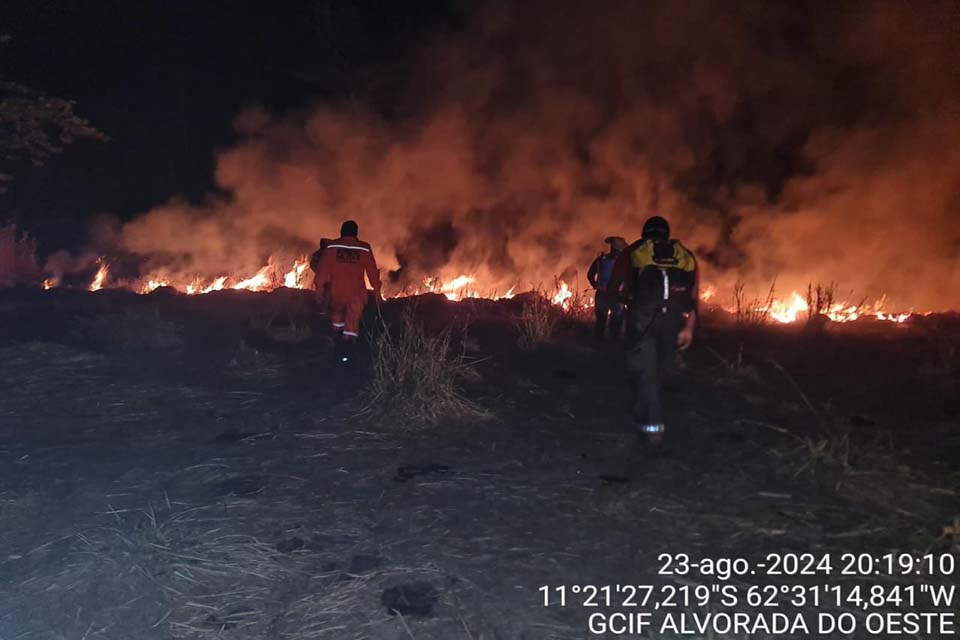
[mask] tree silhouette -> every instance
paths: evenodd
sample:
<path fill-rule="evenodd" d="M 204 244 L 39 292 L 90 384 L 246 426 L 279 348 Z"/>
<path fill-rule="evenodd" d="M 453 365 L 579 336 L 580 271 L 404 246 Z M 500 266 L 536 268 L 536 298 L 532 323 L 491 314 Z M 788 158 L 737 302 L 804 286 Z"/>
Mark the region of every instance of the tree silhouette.
<path fill-rule="evenodd" d="M 74 101 L 62 98 L 47 96 L 23 85 L 0 78 L 0 193 L 4 190 L 3 183 L 13 179 L 12 174 L 19 166 L 42 166 L 51 156 L 60 152 L 69 144 L 80 138 L 88 138 L 106 141 L 106 136 L 87 121 L 76 114 Z M 0 46 L 8 45 L 13 39 L 8 35 L 0 34 Z"/>

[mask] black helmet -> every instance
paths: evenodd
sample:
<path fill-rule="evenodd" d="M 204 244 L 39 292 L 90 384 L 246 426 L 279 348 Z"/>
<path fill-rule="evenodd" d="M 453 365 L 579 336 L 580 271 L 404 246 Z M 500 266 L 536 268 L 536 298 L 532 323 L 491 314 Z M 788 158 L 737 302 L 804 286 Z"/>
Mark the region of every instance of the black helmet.
<path fill-rule="evenodd" d="M 340 233 L 341 237 L 358 237 L 358 224 L 352 220 L 348 220 L 343 222 L 341 226 Z"/>
<path fill-rule="evenodd" d="M 652 216 L 644 223 L 641 237 L 645 239 L 648 238 L 666 240 L 670 238 L 670 227 L 668 221 L 664 218 L 660 216 Z"/>

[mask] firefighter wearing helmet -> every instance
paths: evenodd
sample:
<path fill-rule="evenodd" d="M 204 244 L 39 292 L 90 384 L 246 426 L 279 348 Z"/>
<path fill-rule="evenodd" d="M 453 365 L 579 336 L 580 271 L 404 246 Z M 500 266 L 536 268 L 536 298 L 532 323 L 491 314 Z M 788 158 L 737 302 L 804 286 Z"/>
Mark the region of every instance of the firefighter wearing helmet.
<path fill-rule="evenodd" d="M 588 282 L 595 290 L 595 332 L 597 340 L 603 340 L 606 331 L 609 317 L 609 333 L 611 337 L 616 337 L 621 334 L 623 326 L 624 304 L 620 296 L 615 293 L 608 293 L 606 288 L 611 279 L 618 256 L 627 246 L 626 241 L 620 236 L 608 236 L 604 242 L 610 246 L 609 251 L 598 256 L 590 266 L 587 275 Z"/>
<path fill-rule="evenodd" d="M 627 362 L 634 395 L 632 406 L 633 419 L 641 437 L 654 446 L 661 444 L 665 433 L 664 417 L 661 400 L 661 385 L 663 376 L 672 372 L 676 362 L 677 351 L 687 350 L 692 343 L 697 318 L 698 280 L 697 262 L 693 254 L 680 241 L 670 238 L 670 228 L 666 219 L 654 215 L 645 222 L 641 238 L 621 252 L 607 287 L 609 294 L 621 294 L 628 299 Z"/>
<path fill-rule="evenodd" d="M 373 287 L 377 300 L 381 295 L 381 283 L 376 262 L 370 245 L 358 239 L 358 226 L 356 222 L 349 220 L 342 224 L 340 237 L 326 244 L 319 255 L 315 269 L 315 286 L 319 296 L 323 296 L 322 304 L 327 308 L 333 328 L 340 335 L 342 342 L 353 343 L 359 335 L 361 318 L 368 299 L 365 276 Z"/>

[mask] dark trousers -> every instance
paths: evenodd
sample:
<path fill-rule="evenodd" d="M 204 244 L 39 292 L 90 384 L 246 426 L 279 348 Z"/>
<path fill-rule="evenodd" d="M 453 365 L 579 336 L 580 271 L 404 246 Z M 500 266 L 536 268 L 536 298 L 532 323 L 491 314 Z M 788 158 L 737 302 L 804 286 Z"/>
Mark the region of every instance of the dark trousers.
<path fill-rule="evenodd" d="M 664 376 L 673 373 L 676 364 L 677 350 L 677 338 L 684 322 L 683 314 L 676 312 L 663 312 L 659 310 L 633 310 L 630 314 L 627 336 L 627 366 L 630 376 L 633 395 L 632 412 L 634 419 L 638 425 L 663 424 L 664 420 L 661 399 L 661 389 Z"/>
<path fill-rule="evenodd" d="M 609 294 L 603 291 L 597 291 L 595 298 L 595 331 L 597 338 L 601 339 L 604 337 L 609 315 L 609 330 L 611 336 L 619 336 L 623 330 L 624 318 L 624 305 L 617 296 Z"/>

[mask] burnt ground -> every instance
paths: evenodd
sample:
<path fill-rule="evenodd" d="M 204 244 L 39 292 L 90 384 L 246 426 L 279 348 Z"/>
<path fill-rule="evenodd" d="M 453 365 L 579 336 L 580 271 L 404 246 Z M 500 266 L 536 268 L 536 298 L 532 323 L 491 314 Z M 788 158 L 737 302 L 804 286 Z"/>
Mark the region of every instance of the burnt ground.
<path fill-rule="evenodd" d="M 486 420 L 417 425 L 363 411 L 369 367 L 364 354 L 344 367 L 310 323 L 306 298 L 298 292 L 226 293 L 190 298 L 159 292 L 146 297 L 119 292 L 11 291 L 0 300 L 0 638 L 217 638 L 529 639 L 606 637 L 588 631 L 588 610 L 572 592 L 567 607 L 543 607 L 541 587 L 584 585 L 752 585 L 855 584 L 850 576 L 765 576 L 714 577 L 658 575 L 659 553 L 762 561 L 767 553 L 957 552 L 960 476 L 955 320 L 922 318 L 903 327 L 866 323 L 814 333 L 788 329 L 705 326 L 667 396 L 670 419 L 667 452 L 652 458 L 641 451 L 624 415 L 627 400 L 620 352 L 615 345 L 596 347 L 583 323 L 562 322 L 554 341 L 529 354 L 515 348 L 517 302 L 448 304 L 430 297 L 416 311 L 432 329 L 469 316 L 468 357 L 481 359 L 463 392 L 492 415 Z M 866 585 L 951 582 L 951 578 L 912 576 L 861 579 Z M 808 614 L 848 610 L 863 621 L 863 607 L 824 605 L 793 610 Z M 722 605 L 679 606 L 675 612 L 722 612 Z M 392 318 L 404 301 L 384 305 Z M 726 611 L 753 611 L 744 603 Z"/>

